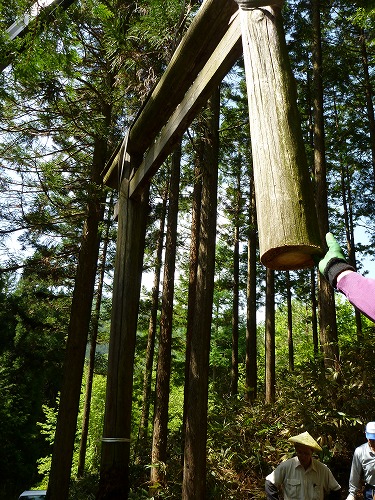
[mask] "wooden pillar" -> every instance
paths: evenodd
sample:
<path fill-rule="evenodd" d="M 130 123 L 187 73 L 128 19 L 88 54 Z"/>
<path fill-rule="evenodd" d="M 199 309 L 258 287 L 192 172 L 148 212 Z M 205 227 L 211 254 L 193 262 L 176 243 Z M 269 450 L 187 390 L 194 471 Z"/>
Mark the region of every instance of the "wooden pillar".
<path fill-rule="evenodd" d="M 268 5 L 272 0 L 236 0 L 239 4 L 246 75 L 256 198 L 260 251 L 262 263 L 272 269 L 284 270 L 310 267 L 314 265 L 312 254 L 322 254 L 322 249 L 317 220 L 313 194 L 313 188 L 310 179 L 297 106 L 295 84 L 289 62 L 282 24 L 281 12 L 282 0 L 273 0 L 273 5 Z"/>
<path fill-rule="evenodd" d="M 128 473 L 130 451 L 132 397 L 135 344 L 141 282 L 146 221 L 148 210 L 148 184 L 138 199 L 129 198 L 129 182 L 126 177 L 121 183 L 119 199 L 118 230 L 113 295 L 106 401 L 104 428 L 102 444 L 100 483 L 97 499 L 128 499 L 129 480 Z"/>

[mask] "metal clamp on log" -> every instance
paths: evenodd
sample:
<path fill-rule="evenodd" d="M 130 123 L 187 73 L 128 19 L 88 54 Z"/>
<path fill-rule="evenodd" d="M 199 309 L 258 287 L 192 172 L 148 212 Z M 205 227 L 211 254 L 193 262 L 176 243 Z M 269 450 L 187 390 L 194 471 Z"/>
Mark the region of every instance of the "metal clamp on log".
<path fill-rule="evenodd" d="M 246 10 L 262 7 L 277 7 L 281 8 L 283 6 L 284 0 L 235 0 L 241 9 Z"/>
<path fill-rule="evenodd" d="M 102 442 L 109 443 L 130 443 L 130 438 L 124 438 L 106 437 L 102 437 L 101 440 Z"/>

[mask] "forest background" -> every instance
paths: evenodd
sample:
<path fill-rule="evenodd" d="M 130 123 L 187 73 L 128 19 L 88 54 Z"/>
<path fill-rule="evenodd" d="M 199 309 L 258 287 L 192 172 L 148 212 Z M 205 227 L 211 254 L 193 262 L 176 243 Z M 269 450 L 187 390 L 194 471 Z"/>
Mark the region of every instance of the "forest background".
<path fill-rule="evenodd" d="M 47 487 L 66 346 L 79 265 L 86 244 L 85 235 L 94 209 L 100 239 L 88 258 L 96 277 L 92 285 L 83 283 L 84 301 L 90 305 L 91 317 L 70 485 L 70 498 L 95 498 L 100 466 L 100 444 L 103 428 L 116 230 L 113 209 L 119 193 L 101 185 L 100 173 L 162 73 L 200 5 L 200 1 L 152 0 L 138 2 L 82 0 L 59 12 L 44 31 L 36 24 L 24 40 L 8 41 L 5 30 L 33 4 L 26 0 L 0 2 L 1 54 L 12 54 L 12 62 L 0 74 L 1 165 L 0 236 L 1 259 L 0 418 L 3 441 L 0 451 L 0 498 L 16 498 L 24 488 Z M 336 359 L 329 361 L 322 346 L 319 300 L 322 286 L 316 271 L 275 272 L 273 287 L 257 254 L 255 294 L 249 295 L 248 251 L 256 234 L 248 111 L 243 61 L 239 61 L 220 85 L 217 230 L 210 352 L 207 451 L 207 499 L 263 498 L 264 475 L 293 452 L 286 437 L 307 430 L 323 445 L 321 460 L 328 464 L 346 492 L 353 447 L 363 442 L 365 422 L 375 419 L 374 382 L 374 325 L 336 294 Z M 152 180 L 134 371 L 130 484 L 130 498 L 181 498 L 181 469 L 188 293 L 194 204 L 204 146 L 205 115 L 203 111 L 184 135 L 178 153 L 167 160 Z M 318 36 L 322 59 L 323 148 L 329 226 L 358 270 L 366 275 L 374 254 L 375 126 L 373 105 L 375 8 L 371 1 L 286 1 L 283 12 L 288 50 L 296 83 L 306 149 L 313 183 L 317 177 L 316 53 Z M 176 253 L 173 267 L 174 284 L 167 422 L 168 436 L 165 450 L 158 450 L 153 439 L 153 412 L 160 336 L 165 330 L 166 239 L 174 200 L 171 187 L 177 160 L 179 166 L 177 227 L 172 245 Z M 253 336 L 249 311 L 252 301 L 259 315 Z M 267 376 L 266 361 L 275 363 L 275 373 Z M 248 347 L 255 337 L 256 349 Z"/>

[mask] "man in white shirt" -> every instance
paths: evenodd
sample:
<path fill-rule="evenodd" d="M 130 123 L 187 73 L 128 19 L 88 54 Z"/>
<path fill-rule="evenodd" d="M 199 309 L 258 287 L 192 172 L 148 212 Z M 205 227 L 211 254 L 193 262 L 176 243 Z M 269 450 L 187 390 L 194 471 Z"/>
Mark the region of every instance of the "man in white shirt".
<path fill-rule="evenodd" d="M 296 456 L 283 462 L 270 474 L 266 477 L 265 488 L 266 496 L 268 500 L 279 500 L 279 489 L 283 491 L 284 500 L 324 500 L 326 494 L 330 500 L 340 500 L 341 488 L 329 468 L 318 460 L 312 457 L 314 451 L 323 451 L 319 445 L 307 431 L 303 433 L 288 439 L 294 444 L 296 452 Z"/>
<path fill-rule="evenodd" d="M 353 457 L 349 482 L 349 494 L 346 500 L 354 500 L 356 492 L 359 491 L 360 487 L 361 478 L 363 478 L 365 485 L 363 498 L 371 500 L 375 498 L 375 422 L 368 422 L 366 426 L 365 434 L 368 441 L 355 449 Z"/>

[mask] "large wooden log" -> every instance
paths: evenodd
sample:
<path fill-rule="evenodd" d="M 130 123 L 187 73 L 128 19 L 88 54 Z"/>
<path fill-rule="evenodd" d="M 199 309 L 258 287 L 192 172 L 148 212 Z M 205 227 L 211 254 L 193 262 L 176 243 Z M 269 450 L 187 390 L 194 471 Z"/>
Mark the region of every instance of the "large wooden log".
<path fill-rule="evenodd" d="M 313 256 L 322 252 L 312 186 L 309 173 L 297 106 L 295 84 L 289 62 L 282 23 L 281 10 L 282 0 L 273 1 L 278 5 L 257 7 L 267 2 L 252 0 L 239 1 L 248 96 L 250 125 L 261 261 L 267 267 L 278 270 L 301 269 L 314 265 Z"/>

